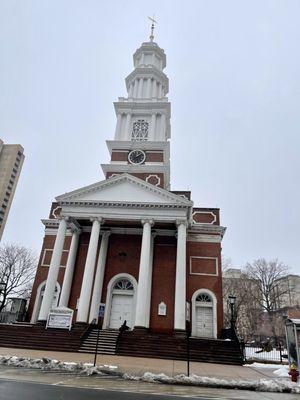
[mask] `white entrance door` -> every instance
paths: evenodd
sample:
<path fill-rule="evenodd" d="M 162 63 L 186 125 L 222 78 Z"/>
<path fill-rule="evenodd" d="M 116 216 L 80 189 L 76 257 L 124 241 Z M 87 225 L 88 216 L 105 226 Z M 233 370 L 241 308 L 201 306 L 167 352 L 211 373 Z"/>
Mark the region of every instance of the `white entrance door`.
<path fill-rule="evenodd" d="M 213 337 L 213 311 L 212 307 L 206 307 L 196 306 L 196 336 L 203 337 Z"/>
<path fill-rule="evenodd" d="M 113 329 L 118 329 L 122 325 L 125 320 L 128 327 L 132 328 L 132 320 L 133 296 L 129 295 L 113 294 L 112 301 L 109 327 Z"/>

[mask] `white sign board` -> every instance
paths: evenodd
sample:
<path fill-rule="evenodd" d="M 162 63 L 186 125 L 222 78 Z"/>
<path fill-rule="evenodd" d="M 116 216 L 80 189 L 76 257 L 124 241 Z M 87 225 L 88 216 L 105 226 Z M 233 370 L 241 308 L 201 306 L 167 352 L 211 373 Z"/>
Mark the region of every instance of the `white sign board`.
<path fill-rule="evenodd" d="M 100 303 L 98 312 L 98 316 L 99 318 L 103 318 L 105 313 L 105 303 Z"/>
<path fill-rule="evenodd" d="M 163 302 L 161 302 L 158 306 L 158 315 L 162 316 L 166 316 L 167 307 L 165 303 Z"/>
<path fill-rule="evenodd" d="M 71 329 L 72 325 L 73 314 L 73 310 L 65 307 L 58 307 L 50 309 L 47 320 L 46 329 L 49 328 Z"/>

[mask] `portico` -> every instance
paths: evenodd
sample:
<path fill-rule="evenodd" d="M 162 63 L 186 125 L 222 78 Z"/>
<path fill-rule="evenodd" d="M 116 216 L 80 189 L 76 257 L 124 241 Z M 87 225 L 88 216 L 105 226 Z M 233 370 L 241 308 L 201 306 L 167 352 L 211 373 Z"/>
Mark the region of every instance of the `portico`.
<path fill-rule="evenodd" d="M 110 178 L 111 182 L 103 181 L 91 188 L 86 188 L 58 197 L 57 200 L 61 206 L 60 218 L 44 296 L 39 317 L 40 321 L 45 319 L 50 309 L 57 278 L 57 273 L 67 230 L 71 233 L 72 237 L 59 305 L 64 306 L 68 305 L 76 255 L 80 232 L 90 232 L 87 253 L 84 268 L 76 318 L 76 322 L 87 323 L 97 318 L 99 306 L 102 297 L 105 268 L 110 268 L 107 264 L 107 252 L 110 234 L 118 231 L 117 226 L 127 225 L 124 235 L 137 234 L 141 236 L 141 242 L 134 323 L 133 327 L 149 328 L 151 299 L 153 250 L 154 236 L 158 234 L 162 235 L 177 236 L 176 286 L 175 295 L 174 329 L 185 330 L 185 304 L 186 300 L 185 285 L 186 231 L 192 203 L 186 199 L 170 193 L 160 188 L 153 189 L 150 184 L 139 179 L 128 175 Z M 108 190 L 113 193 L 118 186 L 118 198 L 122 189 L 123 195 L 128 194 L 128 201 L 124 201 L 120 204 L 116 204 L 116 199 L 112 197 L 109 202 L 105 200 Z M 132 192 L 139 198 L 148 196 L 147 207 L 144 202 L 132 202 Z M 147 218 L 137 217 L 137 213 L 141 215 L 147 215 Z M 160 229 L 161 225 L 169 229 Z M 103 207 L 98 207 L 101 201 Z M 106 310 L 107 314 L 112 310 Z"/>

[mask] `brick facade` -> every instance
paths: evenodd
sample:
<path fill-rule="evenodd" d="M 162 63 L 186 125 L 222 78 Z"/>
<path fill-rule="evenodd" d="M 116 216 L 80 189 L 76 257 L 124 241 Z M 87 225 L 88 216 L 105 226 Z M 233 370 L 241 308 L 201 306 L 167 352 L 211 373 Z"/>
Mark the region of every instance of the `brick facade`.
<path fill-rule="evenodd" d="M 154 240 L 152 283 L 150 319 L 150 329 L 155 332 L 172 333 L 174 324 L 174 310 L 177 242 L 175 236 L 161 236 L 157 235 Z M 205 243 L 188 241 L 186 256 L 186 287 L 187 301 L 191 302 L 195 291 L 201 289 L 207 289 L 214 293 L 217 299 L 217 328 L 219 337 L 223 325 L 221 251 L 221 243 Z M 101 302 L 106 303 L 107 287 L 110 280 L 117 274 L 126 273 L 132 275 L 138 283 L 141 245 L 141 235 L 110 234 L 109 241 Z M 76 320 L 76 308 L 80 293 L 88 247 L 90 237 L 90 233 L 82 233 L 80 236 L 75 265 L 71 292 L 68 306 L 74 310 L 74 323 Z M 42 264 L 45 259 L 45 252 L 53 249 L 56 236 L 52 234 L 45 234 L 29 307 L 29 319 L 32 314 L 38 286 L 47 279 L 48 267 Z M 62 288 L 66 263 L 62 258 L 58 278 L 58 282 Z M 166 316 L 158 316 L 158 307 L 161 302 L 166 303 L 167 311 Z M 67 256 L 70 247 L 71 235 L 65 237 L 64 250 Z M 191 269 L 193 258 L 202 262 L 195 263 L 195 269 Z M 53 203 L 51 210 L 57 208 L 57 204 Z M 217 270 L 212 269 L 212 265 L 217 265 Z M 98 248 L 102 245 L 100 240 Z M 208 209 L 196 209 L 206 211 Z M 212 209 L 215 213 L 217 209 Z"/>

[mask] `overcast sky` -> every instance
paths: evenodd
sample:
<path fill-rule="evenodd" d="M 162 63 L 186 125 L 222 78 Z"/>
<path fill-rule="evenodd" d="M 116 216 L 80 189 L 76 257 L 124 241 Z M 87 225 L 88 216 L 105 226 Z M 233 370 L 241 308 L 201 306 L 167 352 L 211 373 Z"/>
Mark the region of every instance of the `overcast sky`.
<path fill-rule="evenodd" d="M 0 137 L 7 143 L 20 143 L 24 146 L 26 158 L 2 241 L 7 243 L 14 242 L 40 250 L 43 237 L 43 227 L 39 219 L 48 217 L 50 205 L 55 196 L 103 179 L 100 163 L 110 161 L 105 139 L 113 139 L 116 122 L 112 102 L 126 94 L 124 79 L 133 69 L 132 54 L 149 35 L 147 16 L 155 13 L 158 21 L 155 40 L 167 53 L 167 74 L 170 80 L 169 98 L 172 104 L 171 177 L 171 190 L 191 190 L 194 204 L 201 207 L 221 207 L 221 223 L 228 228 L 223 243 L 223 252 L 237 268 L 258 257 L 277 258 L 290 266 L 294 273 L 300 273 L 300 54 L 300 0 L 293 0 L 187 0 L 183 1 L 65 0 L 0 0 Z"/>

